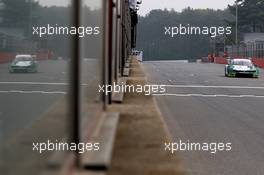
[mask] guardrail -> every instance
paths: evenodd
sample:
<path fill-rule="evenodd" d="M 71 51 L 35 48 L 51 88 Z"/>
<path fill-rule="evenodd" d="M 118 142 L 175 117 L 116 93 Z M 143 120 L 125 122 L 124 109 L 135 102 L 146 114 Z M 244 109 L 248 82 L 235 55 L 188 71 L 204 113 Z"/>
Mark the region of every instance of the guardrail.
<path fill-rule="evenodd" d="M 13 60 L 17 54 L 15 53 L 0 53 L 0 64 L 7 63 Z M 36 55 L 36 59 L 39 60 L 51 59 L 51 58 L 48 53 L 37 53 L 32 55 Z"/>
<path fill-rule="evenodd" d="M 264 58 L 252 58 L 252 61 L 253 63 L 261 68 L 264 68 Z M 214 63 L 219 64 L 227 64 L 227 59 L 224 57 L 215 57 L 214 59 Z"/>
<path fill-rule="evenodd" d="M 0 53 L 0 64 L 9 62 L 10 61 L 14 58 L 16 54 L 12 53 Z"/>

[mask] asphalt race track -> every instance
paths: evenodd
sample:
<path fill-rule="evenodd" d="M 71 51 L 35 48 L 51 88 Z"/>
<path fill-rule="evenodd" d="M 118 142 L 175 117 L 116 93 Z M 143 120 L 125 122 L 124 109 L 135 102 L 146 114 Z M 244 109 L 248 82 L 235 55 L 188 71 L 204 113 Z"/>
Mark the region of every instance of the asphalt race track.
<path fill-rule="evenodd" d="M 224 65 L 192 63 L 167 62 L 144 62 L 143 64 L 149 83 L 167 85 L 165 94 L 155 94 L 158 103 L 165 118 L 168 128 L 172 135 L 173 141 L 178 143 L 181 140 L 185 142 L 189 141 L 195 143 L 232 142 L 232 150 L 219 152 L 214 154 L 204 151 L 186 151 L 178 152 L 185 164 L 188 173 L 195 175 L 250 175 L 248 174 L 260 175 L 264 175 L 264 152 L 263 148 L 264 142 L 264 72 L 262 68 L 259 79 L 247 78 L 228 78 L 224 76 Z"/>
<path fill-rule="evenodd" d="M 68 75 L 67 74 L 67 61 L 49 60 L 51 61 L 39 61 L 38 73 L 9 73 L 7 68 L 9 64 L 0 64 L 0 113 L 4 130 L 4 139 L 10 137 L 29 125 L 32 122 L 36 120 L 58 100 L 62 96 L 66 94 L 67 90 Z"/>

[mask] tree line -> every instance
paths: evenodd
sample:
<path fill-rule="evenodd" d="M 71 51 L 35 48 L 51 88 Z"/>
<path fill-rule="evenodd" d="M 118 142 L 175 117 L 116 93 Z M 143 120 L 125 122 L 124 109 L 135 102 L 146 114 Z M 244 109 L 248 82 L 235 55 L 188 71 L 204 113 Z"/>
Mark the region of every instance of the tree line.
<path fill-rule="evenodd" d="M 235 44 L 236 8 L 236 4 L 235 3 L 230 5 L 224 10 L 202 9 L 193 9 L 189 7 L 181 11 L 183 12 L 177 12 L 173 10 L 153 10 L 145 16 L 139 16 L 138 35 L 138 41 L 137 50 L 144 50 L 144 60 L 168 60 L 187 59 L 194 60 L 208 55 L 212 50 L 212 43 L 215 41 L 208 35 L 187 35 L 170 38 L 164 34 L 164 27 L 166 26 L 189 25 L 202 27 L 205 26 L 232 26 L 232 34 L 227 36 L 223 36 L 227 45 Z M 243 33 L 250 32 L 264 32 L 264 0 L 238 0 L 238 16 L 239 36 L 241 42 Z"/>
<path fill-rule="evenodd" d="M 139 17 L 137 47 L 138 50 L 144 50 L 145 58 L 153 60 L 158 59 L 195 59 L 206 56 L 210 53 L 212 40 L 210 35 L 187 35 L 170 38 L 164 34 L 164 26 L 177 26 L 178 24 L 198 26 L 232 26 L 232 35 L 226 36 L 226 44 L 235 44 L 235 23 L 236 7 L 235 3 L 230 5 L 224 10 L 202 9 L 193 9 L 189 7 L 185 9 L 181 12 L 177 12 L 173 10 L 152 10 L 148 15 Z M 60 7 L 56 6 L 48 7 L 41 6 L 36 0 L 0 0 L 0 27 L 11 28 L 18 28 L 24 31 L 25 38 L 39 42 L 40 38 L 33 38 L 31 30 L 32 26 L 38 26 L 50 24 L 56 24 L 64 26 L 69 26 L 71 21 L 71 6 L 65 7 Z M 237 0 L 239 35 L 240 41 L 244 32 L 264 32 L 264 0 Z M 70 44 L 68 36 L 55 36 L 47 38 L 42 47 L 50 48 L 60 55 L 64 55 L 67 51 Z M 83 25 L 101 25 L 102 20 L 98 20 L 101 12 L 96 10 L 92 10 L 87 7 L 83 7 L 82 11 L 83 21 Z M 87 46 L 85 50 L 86 54 L 93 57 L 97 51 L 96 44 L 88 44 L 91 43 L 98 43 L 100 38 L 89 38 L 89 41 L 85 41 Z"/>
<path fill-rule="evenodd" d="M 67 35 L 54 35 L 41 38 L 37 36 L 33 36 L 33 27 L 35 26 L 43 27 L 48 25 L 55 26 L 59 26 L 72 27 L 72 9 L 71 5 L 65 6 L 44 6 L 40 5 L 37 1 L 33 0 L 0 0 L 0 4 L 2 4 L 2 8 L 0 8 L 0 18 L 2 19 L 0 22 L 0 28 L 14 28 L 22 30 L 24 34 L 25 40 L 30 40 L 38 43 L 39 49 L 47 49 L 53 51 L 56 55 L 60 56 L 69 57 L 70 53 L 71 43 L 71 36 Z M 82 18 L 81 23 L 82 26 L 102 26 L 101 10 L 92 10 L 87 6 L 83 6 L 81 14 Z M 98 57 L 98 46 L 100 41 L 101 35 L 97 36 L 92 36 L 82 39 L 83 46 L 83 57 L 89 57 L 91 58 Z"/>

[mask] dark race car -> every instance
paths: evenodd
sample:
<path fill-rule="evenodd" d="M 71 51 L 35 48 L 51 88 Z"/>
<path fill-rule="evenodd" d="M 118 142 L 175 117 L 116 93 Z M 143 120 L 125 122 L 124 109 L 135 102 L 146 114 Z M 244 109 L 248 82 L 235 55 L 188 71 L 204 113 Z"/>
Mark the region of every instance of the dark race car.
<path fill-rule="evenodd" d="M 250 76 L 256 78 L 260 77 L 259 76 L 259 68 L 254 65 L 250 59 L 229 59 L 228 63 L 229 64 L 225 66 L 225 76 L 230 77 L 235 77 L 241 75 Z"/>
<path fill-rule="evenodd" d="M 13 61 L 9 64 L 8 68 L 10 73 L 21 72 L 27 72 L 36 73 L 37 71 L 37 61 L 32 57 L 34 56 L 28 55 L 17 55 Z"/>

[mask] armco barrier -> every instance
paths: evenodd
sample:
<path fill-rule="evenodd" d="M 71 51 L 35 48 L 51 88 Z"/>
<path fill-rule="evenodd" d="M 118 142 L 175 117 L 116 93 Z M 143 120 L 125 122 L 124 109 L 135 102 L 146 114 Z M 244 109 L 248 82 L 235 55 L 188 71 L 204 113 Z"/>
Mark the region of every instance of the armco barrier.
<path fill-rule="evenodd" d="M 37 53 L 36 56 L 37 61 L 38 60 L 42 60 L 49 59 L 49 54 L 47 53 Z"/>
<path fill-rule="evenodd" d="M 0 53 L 0 64 L 9 62 L 14 58 L 16 54 L 12 53 Z"/>
<path fill-rule="evenodd" d="M 264 68 L 264 58 L 252 58 L 252 61 L 253 63 L 261 68 Z M 219 64 L 227 64 L 228 63 L 226 58 L 222 57 L 215 57 L 214 62 L 214 63 Z"/>
<path fill-rule="evenodd" d="M 214 59 L 214 63 L 221 64 L 227 64 L 228 63 L 226 58 L 222 57 L 215 57 Z"/>
<path fill-rule="evenodd" d="M 0 53 L 0 64 L 5 63 L 7 63 L 14 59 L 16 55 L 15 53 Z M 35 56 L 36 54 L 36 59 L 38 60 L 42 60 L 49 59 L 49 54 L 47 53 L 36 53 Z"/>
<path fill-rule="evenodd" d="M 260 67 L 260 68 L 264 68 L 264 58 L 253 58 L 252 60 L 254 64 Z"/>

